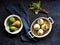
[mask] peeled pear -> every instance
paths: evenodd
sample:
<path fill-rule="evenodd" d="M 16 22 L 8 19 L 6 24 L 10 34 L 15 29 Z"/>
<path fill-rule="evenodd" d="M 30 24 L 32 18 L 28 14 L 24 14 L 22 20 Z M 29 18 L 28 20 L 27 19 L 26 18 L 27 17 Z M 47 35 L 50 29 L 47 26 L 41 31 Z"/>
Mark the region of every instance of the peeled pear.
<path fill-rule="evenodd" d="M 44 34 L 44 32 L 41 28 L 40 30 L 39 28 L 38 35 L 40 35 Z"/>
<path fill-rule="evenodd" d="M 43 19 L 38 19 L 37 22 L 38 24 L 42 25 L 44 23 Z"/>
<path fill-rule="evenodd" d="M 39 24 L 35 24 L 34 26 L 34 30 L 39 30 L 40 29 L 40 25 Z"/>
<path fill-rule="evenodd" d="M 47 24 L 43 24 L 41 27 L 41 29 L 46 30 L 48 29 L 48 25 Z"/>
<path fill-rule="evenodd" d="M 18 20 L 16 21 L 11 25 L 14 26 L 20 26 L 21 24 L 22 23 Z"/>

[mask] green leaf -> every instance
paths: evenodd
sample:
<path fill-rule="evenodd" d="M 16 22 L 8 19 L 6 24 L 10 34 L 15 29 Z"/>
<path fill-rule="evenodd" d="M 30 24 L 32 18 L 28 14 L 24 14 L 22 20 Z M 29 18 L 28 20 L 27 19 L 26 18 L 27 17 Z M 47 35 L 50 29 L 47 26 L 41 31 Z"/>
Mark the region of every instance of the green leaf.
<path fill-rule="evenodd" d="M 41 4 L 40 0 L 39 2 L 32 2 L 29 9 L 32 10 L 34 10 L 32 11 L 36 13 L 34 14 L 38 14 L 40 10 L 40 4 L 41 6 L 40 2 Z"/>
<path fill-rule="evenodd" d="M 31 10 L 35 8 L 33 7 L 28 8 L 31 9 Z"/>
<path fill-rule="evenodd" d="M 36 6 L 39 10 L 40 8 L 40 0 L 37 4 L 36 2 Z"/>
<path fill-rule="evenodd" d="M 34 2 L 32 2 L 31 6 L 35 7 L 36 5 L 36 3 Z"/>

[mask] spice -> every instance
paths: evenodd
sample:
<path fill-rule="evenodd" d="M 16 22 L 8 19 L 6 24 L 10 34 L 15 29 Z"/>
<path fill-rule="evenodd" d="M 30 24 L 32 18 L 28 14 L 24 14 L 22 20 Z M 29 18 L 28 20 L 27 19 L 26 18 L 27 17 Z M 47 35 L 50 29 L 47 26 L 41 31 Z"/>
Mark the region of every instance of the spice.
<path fill-rule="evenodd" d="M 48 14 L 48 11 L 42 8 L 40 8 L 40 11 L 45 13 Z"/>

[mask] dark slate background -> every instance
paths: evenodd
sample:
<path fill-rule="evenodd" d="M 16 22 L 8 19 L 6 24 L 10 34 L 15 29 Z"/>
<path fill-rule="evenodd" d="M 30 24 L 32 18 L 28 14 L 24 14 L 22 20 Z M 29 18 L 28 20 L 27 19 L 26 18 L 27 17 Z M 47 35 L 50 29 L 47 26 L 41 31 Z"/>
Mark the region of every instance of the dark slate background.
<path fill-rule="evenodd" d="M 46 10 L 48 10 L 49 13 L 48 13 L 48 15 L 42 13 L 40 13 L 38 15 L 34 15 L 34 13 L 28 10 L 28 7 L 27 6 L 31 2 L 31 0 L 0 0 L 0 45 L 60 45 L 60 1 L 59 0 L 42 0 L 42 5 L 41 6 L 42 8 L 45 8 Z M 30 23 L 32 23 L 33 20 L 36 19 L 37 17 L 42 17 L 43 15 L 44 17 L 52 17 L 54 19 L 55 23 L 53 24 L 53 27 L 51 33 L 48 36 L 42 39 L 40 39 L 40 41 L 37 42 L 32 42 L 33 41 L 23 42 L 23 41 L 21 41 L 20 37 L 21 33 L 17 34 L 17 35 L 10 35 L 5 31 L 5 29 L 4 29 L 4 25 L 3 25 L 4 24 L 4 21 L 7 16 L 11 14 L 6 10 L 6 5 L 14 3 L 13 4 L 16 4 L 17 5 L 18 3 L 20 3 L 25 6 L 24 7 L 26 8 L 25 10 L 26 10 L 27 13 L 30 16 Z M 36 1 L 36 0 L 33 0 L 33 1 Z M 38 1 L 38 0 L 37 0 Z M 23 31 L 22 32 L 23 32 Z"/>

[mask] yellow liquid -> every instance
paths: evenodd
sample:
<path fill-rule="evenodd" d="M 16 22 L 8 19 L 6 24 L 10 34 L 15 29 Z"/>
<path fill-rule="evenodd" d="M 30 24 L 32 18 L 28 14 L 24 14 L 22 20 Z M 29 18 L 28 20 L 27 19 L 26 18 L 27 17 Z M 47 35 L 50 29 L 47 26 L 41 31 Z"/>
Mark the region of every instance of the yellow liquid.
<path fill-rule="evenodd" d="M 47 21 L 49 20 L 43 19 L 45 25 L 46 23 L 48 26 L 48 30 L 45 30 L 43 35 L 48 32 L 48 31 L 50 27 L 50 23 Z M 32 27 L 32 31 L 36 36 L 40 36 L 42 35 L 38 35 L 38 31 L 35 31 L 33 27 L 35 26 L 34 25 L 35 24 L 37 23 L 37 19 L 36 22 L 34 22 L 33 26 Z"/>

